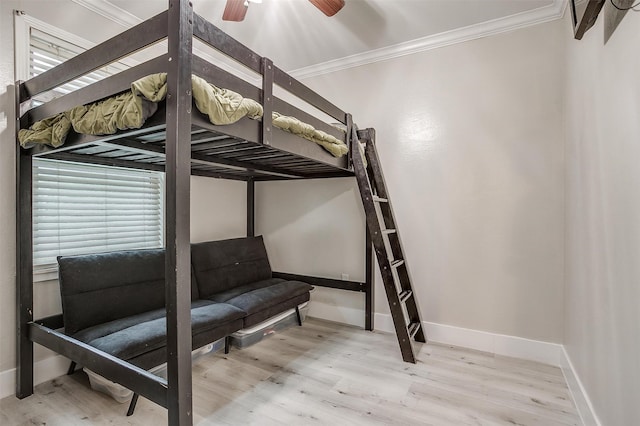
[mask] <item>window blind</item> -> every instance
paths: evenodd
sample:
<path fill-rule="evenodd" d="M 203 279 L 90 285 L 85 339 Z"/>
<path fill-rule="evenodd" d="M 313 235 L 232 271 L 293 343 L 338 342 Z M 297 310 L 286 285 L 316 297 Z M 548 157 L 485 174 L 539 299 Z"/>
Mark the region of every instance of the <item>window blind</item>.
<path fill-rule="evenodd" d="M 33 172 L 34 176 L 33 187 L 34 267 L 43 269 L 56 264 L 56 255 L 69 255 L 128 249 L 155 248 L 163 246 L 163 175 L 157 172 L 133 170 L 39 159 L 34 162 Z"/>

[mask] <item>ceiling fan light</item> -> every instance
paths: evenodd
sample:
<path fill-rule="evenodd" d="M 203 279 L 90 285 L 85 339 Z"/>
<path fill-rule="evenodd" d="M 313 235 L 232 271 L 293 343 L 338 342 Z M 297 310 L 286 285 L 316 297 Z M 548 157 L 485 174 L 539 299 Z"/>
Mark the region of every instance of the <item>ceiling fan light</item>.
<path fill-rule="evenodd" d="M 227 0 L 222 20 L 227 21 L 233 21 L 238 22 L 243 20 L 246 14 L 248 8 L 244 0 Z"/>
<path fill-rule="evenodd" d="M 333 16 L 342 9 L 345 5 L 345 0 L 308 0 L 320 10 L 327 16 L 329 17 Z"/>

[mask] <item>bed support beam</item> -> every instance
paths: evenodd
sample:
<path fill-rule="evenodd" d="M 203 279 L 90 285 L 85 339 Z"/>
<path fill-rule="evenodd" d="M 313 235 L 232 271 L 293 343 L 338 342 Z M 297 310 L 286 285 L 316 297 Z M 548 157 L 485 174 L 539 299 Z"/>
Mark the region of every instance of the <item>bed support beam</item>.
<path fill-rule="evenodd" d="M 61 97 L 45 103 L 30 110 L 25 115 L 27 118 L 26 126 L 33 124 L 36 121 L 51 117 L 80 105 L 85 105 L 113 95 L 117 91 L 125 91 L 130 89 L 132 82 L 150 74 L 163 72 L 167 62 L 166 54 L 143 63 L 96 82 L 89 86 L 81 88 Z"/>
<path fill-rule="evenodd" d="M 273 139 L 272 128 L 273 126 L 272 121 L 273 107 L 274 101 L 273 97 L 274 67 L 273 62 L 267 58 L 262 58 L 261 62 L 262 84 L 262 96 L 263 116 L 261 128 L 261 143 L 265 145 L 271 145 Z"/>
<path fill-rule="evenodd" d="M 165 251 L 167 346 L 167 395 L 168 423 L 172 426 L 188 426 L 193 425 L 191 353 L 192 344 L 190 304 L 191 300 L 190 231 L 190 187 L 191 147 L 187 142 L 191 137 L 191 113 L 192 103 L 191 66 L 193 27 L 193 10 L 190 2 L 186 0 L 169 0 L 168 23 L 168 61 L 166 115 L 166 154 L 165 158 L 166 194 Z"/>
<path fill-rule="evenodd" d="M 78 163 L 93 164 L 145 170 L 164 172 L 165 168 L 163 164 L 146 163 L 110 158 L 61 152 L 45 156 L 48 158 L 64 161 L 69 161 Z M 191 174 L 195 176 L 200 176 L 212 178 L 232 180 L 245 181 L 249 180 L 245 176 L 235 175 L 229 173 L 192 169 Z"/>
<path fill-rule="evenodd" d="M 33 372 L 34 362 L 33 343 L 29 337 L 29 324 L 33 319 L 33 270 L 32 213 L 32 157 L 31 153 L 22 149 L 16 144 L 16 187 L 17 192 L 16 209 L 16 315 L 17 324 L 16 335 L 16 396 L 21 399 L 33 394 Z M 16 141 L 19 128 L 19 90 L 20 84 L 16 84 Z"/>
<path fill-rule="evenodd" d="M 247 237 L 251 237 L 255 236 L 255 182 L 252 178 L 247 181 L 247 226 L 246 231 Z"/>
<path fill-rule="evenodd" d="M 255 170 L 267 175 L 281 176 L 287 178 L 300 178 L 302 175 L 293 174 L 279 169 L 280 168 L 257 164 L 210 156 L 190 152 L 191 159 L 193 163 L 213 166 L 218 165 L 233 169 L 245 171 L 246 170 Z M 95 144 L 128 150 L 132 152 L 143 154 L 155 153 L 161 156 L 167 156 L 167 150 L 161 146 L 143 143 L 133 140 L 115 140 L 111 141 L 103 141 L 95 142 Z"/>
<path fill-rule="evenodd" d="M 334 279 L 317 277 L 295 274 L 276 272 L 274 271 L 272 275 L 275 278 L 281 278 L 287 280 L 297 280 L 306 282 L 312 285 L 359 292 L 366 292 L 366 283 L 360 282 Z"/>
<path fill-rule="evenodd" d="M 263 58 L 197 14 L 194 14 L 194 36 L 215 49 L 236 60 L 253 71 L 264 75 L 263 70 Z M 307 102 L 316 108 L 334 118 L 344 124 L 346 124 L 346 113 L 336 106 L 312 90 L 277 67 L 272 65 L 273 77 L 272 82 Z M 264 116 L 268 116 L 265 111 Z"/>
<path fill-rule="evenodd" d="M 210 46 L 229 56 L 257 73 L 261 73 L 261 56 L 231 37 L 209 22 L 197 14 L 194 14 L 194 36 Z"/>
<path fill-rule="evenodd" d="M 62 333 L 32 322 L 29 326 L 29 335 L 33 341 L 54 351 L 74 361 L 79 364 L 87 367 L 99 374 L 104 376 L 144 396 L 162 406 L 167 408 L 167 388 L 165 380 L 127 362 L 99 350 Z"/>
<path fill-rule="evenodd" d="M 165 168 L 161 165 L 129 161 L 116 158 L 101 157 L 79 154 L 61 152 L 59 153 L 52 154 L 45 157 L 56 160 L 80 163 L 101 165 L 144 170 L 163 172 Z"/>
<path fill-rule="evenodd" d="M 63 315 L 60 314 L 55 315 L 39 319 L 33 321 L 33 323 L 55 330 L 60 329 L 64 327 Z"/>
<path fill-rule="evenodd" d="M 306 282 L 315 286 L 365 293 L 365 329 L 369 331 L 373 330 L 374 326 L 373 315 L 374 304 L 373 269 L 373 264 L 367 263 L 367 276 L 365 282 L 350 281 L 317 277 L 295 274 L 279 272 L 273 272 L 272 276 L 275 278 L 281 278 L 287 280 L 296 280 Z M 372 259 L 373 254 L 371 250 L 366 254 L 368 259 Z M 371 243 L 368 239 L 368 247 L 371 247 Z"/>
<path fill-rule="evenodd" d="M 346 113 L 342 110 L 299 81 L 292 77 L 276 66 L 274 68 L 274 83 L 323 112 L 339 121 L 339 122 L 346 125 Z"/>
<path fill-rule="evenodd" d="M 247 182 L 248 178 L 244 176 L 230 174 L 228 173 L 204 170 L 192 169 L 191 173 L 193 177 L 194 176 L 198 176 L 210 178 L 230 180 L 240 181 Z"/>
<path fill-rule="evenodd" d="M 369 331 L 374 331 L 374 316 L 373 312 L 375 304 L 374 269 L 374 261 L 373 257 L 374 255 L 371 236 L 370 235 L 368 229 L 365 229 L 365 304 L 365 329 Z"/>

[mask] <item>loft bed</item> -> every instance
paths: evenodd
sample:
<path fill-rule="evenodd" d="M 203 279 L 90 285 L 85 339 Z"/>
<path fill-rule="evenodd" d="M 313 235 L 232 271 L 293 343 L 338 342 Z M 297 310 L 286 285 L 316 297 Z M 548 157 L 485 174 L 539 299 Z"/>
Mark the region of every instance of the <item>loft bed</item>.
<path fill-rule="evenodd" d="M 17 355 L 16 397 L 23 398 L 33 394 L 33 343 L 37 343 L 78 362 L 91 365 L 93 370 L 168 409 L 169 424 L 182 425 L 192 424 L 191 389 L 190 290 L 188 285 L 177 285 L 190 281 L 189 240 L 189 180 L 191 175 L 247 181 L 247 236 L 254 236 L 254 194 L 256 181 L 342 177 L 354 176 L 352 158 L 355 140 L 351 116 L 286 73 L 193 12 L 187 0 L 170 0 L 168 10 L 27 81 L 16 83 L 16 134 L 38 122 L 78 106 L 96 102 L 128 90 L 132 82 L 150 74 L 167 73 L 167 99 L 158 104 L 158 110 L 139 128 L 120 131 L 110 135 L 92 135 L 70 132 L 63 146 L 38 145 L 27 149 L 17 148 Z M 163 171 L 166 175 L 165 250 L 168 375 L 166 380 L 65 335 L 62 315 L 33 320 L 32 161 L 34 157 L 102 165 Z M 242 119 L 230 125 L 214 125 L 192 105 L 191 74 L 260 102 L 263 112 L 263 120 Z M 23 104 L 39 95 L 164 39 L 168 42 L 168 53 L 21 113 Z M 297 118 L 330 135 L 343 140 L 348 149 L 347 155 L 337 159 L 319 145 L 275 127 L 266 118 L 275 112 Z M 365 329 L 373 330 L 373 268 L 371 242 L 368 235 L 365 243 L 366 277 L 364 283 L 285 274 L 290 279 L 301 279 L 313 285 L 363 292 L 366 296 Z M 263 87 L 257 87 L 193 53 L 192 48 L 194 37 L 260 75 Z M 274 96 L 274 85 L 279 86 L 338 122 L 346 131 L 337 128 Z"/>

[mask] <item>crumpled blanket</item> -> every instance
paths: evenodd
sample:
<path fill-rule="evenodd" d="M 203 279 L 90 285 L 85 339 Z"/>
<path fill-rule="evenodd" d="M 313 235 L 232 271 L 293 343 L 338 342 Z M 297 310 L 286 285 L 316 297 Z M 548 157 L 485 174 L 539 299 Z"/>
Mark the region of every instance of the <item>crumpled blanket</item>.
<path fill-rule="evenodd" d="M 84 106 L 78 106 L 50 118 L 36 122 L 28 130 L 21 129 L 18 135 L 21 147 L 28 148 L 36 144 L 45 144 L 57 147 L 63 145 L 71 128 L 78 133 L 97 135 L 113 134 L 118 130 L 132 129 L 141 127 L 149 116 L 157 110 L 157 104 L 135 95 L 131 90 L 121 94 L 102 101 Z"/>
<path fill-rule="evenodd" d="M 47 119 L 36 122 L 28 129 L 21 129 L 18 135 L 21 146 L 28 149 L 36 144 L 44 144 L 56 147 L 63 145 L 71 128 L 78 133 L 96 135 L 115 134 L 118 130 L 135 129 L 142 127 L 147 119 L 157 111 L 157 103 L 163 100 L 167 95 L 166 72 L 144 77 L 132 83 L 131 90 L 116 96 L 84 106 L 79 106 Z M 230 90 L 218 87 L 193 74 L 192 79 L 193 98 L 199 111 L 208 116 L 211 123 L 217 125 L 232 124 L 244 117 L 258 119 L 262 117 L 263 109 L 259 103 Z M 274 111 L 272 119 L 274 126 L 298 135 L 322 146 L 338 158 L 348 152 L 348 148 L 344 142 L 295 118 L 281 115 Z"/>
<path fill-rule="evenodd" d="M 333 136 L 317 129 L 310 125 L 301 121 L 294 117 L 285 116 L 273 111 L 273 125 L 281 129 L 295 134 L 320 145 L 336 157 L 340 157 L 348 152 L 348 148 L 346 144 Z"/>

